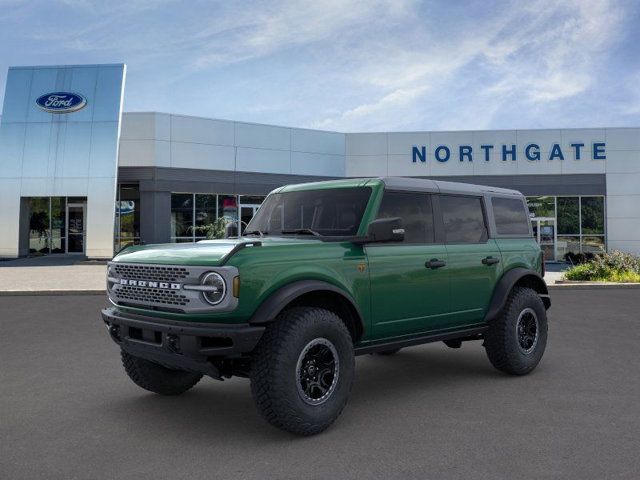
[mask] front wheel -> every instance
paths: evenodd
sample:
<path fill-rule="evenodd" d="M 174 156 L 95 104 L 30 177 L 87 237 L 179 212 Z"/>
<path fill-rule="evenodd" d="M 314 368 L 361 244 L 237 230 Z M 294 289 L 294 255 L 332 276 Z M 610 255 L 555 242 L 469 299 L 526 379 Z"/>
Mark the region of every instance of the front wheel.
<path fill-rule="evenodd" d="M 546 310 L 542 301 L 536 291 L 529 288 L 515 287 L 510 294 L 505 306 L 499 316 L 491 322 L 488 330 L 485 335 L 485 348 L 489 359 L 493 366 L 499 370 L 514 375 L 522 375 L 530 373 L 539 363 L 545 350 L 548 332 Z"/>
<path fill-rule="evenodd" d="M 295 434 L 310 435 L 319 433 L 331 425 L 338 417 L 346 404 L 354 376 L 354 353 L 351 337 L 345 325 L 337 315 L 322 308 L 297 307 L 284 311 L 267 328 L 256 349 L 251 368 L 251 390 L 259 411 L 272 425 Z"/>

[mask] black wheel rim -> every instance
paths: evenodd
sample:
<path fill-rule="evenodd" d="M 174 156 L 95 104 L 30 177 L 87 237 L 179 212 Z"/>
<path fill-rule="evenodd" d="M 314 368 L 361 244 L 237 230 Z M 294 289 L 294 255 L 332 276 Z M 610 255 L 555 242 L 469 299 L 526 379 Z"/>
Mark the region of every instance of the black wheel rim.
<path fill-rule="evenodd" d="M 534 351 L 538 341 L 539 329 L 538 317 L 535 311 L 530 308 L 525 308 L 520 314 L 516 323 L 516 332 L 519 348 L 521 352 L 528 355 Z"/>
<path fill-rule="evenodd" d="M 337 352 L 333 344 L 328 340 L 324 338 L 316 338 L 307 344 L 302 351 L 298 359 L 296 369 L 296 381 L 298 392 L 305 403 L 312 405 L 318 405 L 327 401 L 335 389 L 337 384 L 339 373 L 339 360 Z"/>

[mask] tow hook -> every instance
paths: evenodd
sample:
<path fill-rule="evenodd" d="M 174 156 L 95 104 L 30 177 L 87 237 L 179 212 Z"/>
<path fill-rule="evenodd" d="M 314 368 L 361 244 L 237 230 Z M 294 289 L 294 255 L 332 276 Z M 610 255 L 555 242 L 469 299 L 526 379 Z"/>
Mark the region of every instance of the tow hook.
<path fill-rule="evenodd" d="M 120 329 L 119 325 L 107 324 L 107 328 L 109 333 L 113 340 L 117 342 L 121 342 Z"/>
<path fill-rule="evenodd" d="M 172 334 L 167 334 L 167 346 L 172 352 L 176 353 L 180 353 L 180 351 L 179 340 L 177 336 Z"/>

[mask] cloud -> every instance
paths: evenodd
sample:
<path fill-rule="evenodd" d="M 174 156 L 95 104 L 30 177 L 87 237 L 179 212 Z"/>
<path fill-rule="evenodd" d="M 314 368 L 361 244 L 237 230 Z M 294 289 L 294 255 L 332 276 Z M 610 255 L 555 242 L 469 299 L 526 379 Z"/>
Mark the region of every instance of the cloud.
<path fill-rule="evenodd" d="M 622 9 L 610 0 L 555 2 L 541 1 L 528 2 L 527 8 L 519 8 L 519 3 L 510 4 L 498 15 L 456 23 L 457 30 L 448 35 L 447 41 L 431 46 L 426 44 L 418 54 L 409 44 L 387 45 L 389 62 L 372 64 L 364 67 L 365 75 L 359 73 L 358 78 L 367 78 L 374 91 L 374 99 L 314 123 L 323 127 L 350 130 L 371 123 L 370 116 L 373 110 L 380 119 L 373 128 L 387 129 L 403 123 L 399 118 L 406 116 L 407 102 L 401 92 L 415 92 L 410 101 L 420 102 L 426 128 L 488 128 L 499 111 L 515 103 L 543 109 L 544 104 L 572 98 L 588 91 L 598 73 L 598 57 L 615 41 L 623 15 Z M 437 113 L 443 108 L 442 97 L 458 109 L 444 116 Z M 441 32 L 433 23 L 427 26 L 431 31 Z M 464 77 L 475 76 L 475 82 Z"/>
<path fill-rule="evenodd" d="M 618 41 L 636 31 L 638 9 L 628 0 L 542 0 L 431 1 L 405 0 L 255 0 L 250 2 L 149 0 L 61 0 L 57 2 L 20 2 L 20 8 L 4 8 L 5 12 L 19 12 L 19 20 L 0 21 L 0 54 L 13 63 L 75 63 L 124 60 L 129 64 L 126 109 L 146 110 L 162 108 L 180 113 L 233 118 L 260 122 L 325 128 L 342 131 L 505 128 L 535 126 L 544 122 L 589 121 L 579 105 L 593 105 L 595 93 L 608 92 L 610 107 L 618 112 L 632 111 L 636 79 L 620 83 L 619 91 L 630 91 L 624 104 L 608 79 L 612 68 L 619 77 L 639 69 L 637 56 L 613 68 L 610 61 Z"/>

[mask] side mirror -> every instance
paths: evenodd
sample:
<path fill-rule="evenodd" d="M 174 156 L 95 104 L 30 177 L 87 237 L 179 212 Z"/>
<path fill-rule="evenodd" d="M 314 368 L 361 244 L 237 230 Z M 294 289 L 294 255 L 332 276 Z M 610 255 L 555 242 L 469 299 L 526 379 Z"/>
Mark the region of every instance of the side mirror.
<path fill-rule="evenodd" d="M 393 217 L 391 218 L 384 218 L 373 220 L 368 227 L 366 241 L 367 243 L 390 242 L 403 242 L 405 231 L 402 224 L 402 219 L 398 217 Z"/>

